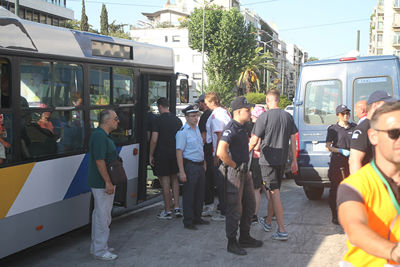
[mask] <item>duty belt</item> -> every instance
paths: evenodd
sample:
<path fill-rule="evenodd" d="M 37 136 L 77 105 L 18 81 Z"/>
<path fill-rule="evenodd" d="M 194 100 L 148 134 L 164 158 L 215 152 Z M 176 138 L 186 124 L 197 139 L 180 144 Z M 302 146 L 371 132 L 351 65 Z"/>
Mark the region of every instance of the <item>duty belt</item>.
<path fill-rule="evenodd" d="M 185 164 L 190 163 L 196 165 L 203 166 L 204 162 L 205 161 L 196 162 L 183 158 L 183 163 Z"/>

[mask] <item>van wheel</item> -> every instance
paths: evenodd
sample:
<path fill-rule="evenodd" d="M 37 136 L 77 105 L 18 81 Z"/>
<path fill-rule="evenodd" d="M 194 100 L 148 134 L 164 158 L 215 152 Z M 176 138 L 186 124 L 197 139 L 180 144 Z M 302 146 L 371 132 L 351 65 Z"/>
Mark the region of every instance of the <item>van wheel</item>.
<path fill-rule="evenodd" d="M 319 187 L 303 186 L 303 189 L 305 194 L 309 200 L 317 200 L 321 199 L 322 195 L 324 191 L 324 189 L 323 187 Z"/>

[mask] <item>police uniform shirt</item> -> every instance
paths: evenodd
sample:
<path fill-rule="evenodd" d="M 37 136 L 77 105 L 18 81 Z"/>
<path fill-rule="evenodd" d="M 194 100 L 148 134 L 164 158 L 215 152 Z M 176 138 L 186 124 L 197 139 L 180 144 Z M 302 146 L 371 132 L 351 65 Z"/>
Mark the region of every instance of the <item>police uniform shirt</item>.
<path fill-rule="evenodd" d="M 327 137 L 326 138 L 326 142 L 332 142 L 332 146 L 336 148 L 346 149 L 349 150 L 350 148 L 351 139 L 354 129 L 357 125 L 353 123 L 350 123 L 346 129 L 338 124 L 335 124 L 328 127 Z"/>
<path fill-rule="evenodd" d="M 203 144 L 203 140 L 198 126 L 196 125 L 195 130 L 186 123 L 176 134 L 176 149 L 183 150 L 183 158 L 187 159 L 194 162 L 200 162 L 204 160 Z"/>
<path fill-rule="evenodd" d="M 241 124 L 235 120 L 231 120 L 226 126 L 222 134 L 221 139 L 229 144 L 229 150 L 233 161 L 238 165 L 244 162 L 249 162 L 248 143 L 249 139 L 248 138 L 248 134 L 246 128 Z"/>
<path fill-rule="evenodd" d="M 358 150 L 366 153 L 362 163 L 363 166 L 369 162 L 370 162 L 373 156 L 373 153 L 372 146 L 369 140 L 368 135 L 368 130 L 370 127 L 370 123 L 369 119 L 365 119 L 358 125 L 355 128 L 352 135 L 350 148 Z"/>

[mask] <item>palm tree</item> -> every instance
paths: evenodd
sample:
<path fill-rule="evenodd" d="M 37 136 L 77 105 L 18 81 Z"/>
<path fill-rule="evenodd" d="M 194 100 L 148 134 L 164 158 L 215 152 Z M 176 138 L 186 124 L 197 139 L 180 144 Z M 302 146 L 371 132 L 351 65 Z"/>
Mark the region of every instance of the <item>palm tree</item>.
<path fill-rule="evenodd" d="M 255 50 L 254 56 L 248 63 L 244 68 L 241 73 L 237 82 L 237 86 L 239 87 L 244 84 L 247 93 L 251 92 L 252 85 L 254 85 L 256 92 L 259 92 L 260 88 L 259 77 L 260 73 L 260 69 L 264 69 L 276 73 L 275 65 L 267 61 L 273 60 L 272 54 L 269 52 L 265 52 L 261 53 L 262 47 L 257 47 Z"/>

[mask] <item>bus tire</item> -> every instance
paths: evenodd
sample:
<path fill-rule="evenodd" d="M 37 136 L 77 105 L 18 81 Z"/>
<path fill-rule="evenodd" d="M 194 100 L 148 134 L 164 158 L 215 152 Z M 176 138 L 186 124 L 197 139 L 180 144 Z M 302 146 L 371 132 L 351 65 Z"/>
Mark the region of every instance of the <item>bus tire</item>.
<path fill-rule="evenodd" d="M 320 200 L 324 191 L 324 189 L 325 188 L 321 187 L 303 186 L 303 189 L 306 196 L 309 200 Z"/>

